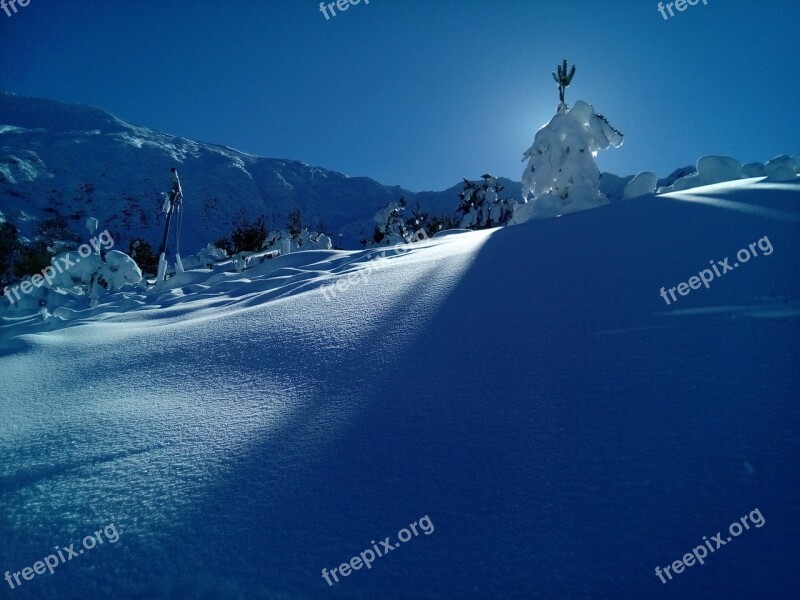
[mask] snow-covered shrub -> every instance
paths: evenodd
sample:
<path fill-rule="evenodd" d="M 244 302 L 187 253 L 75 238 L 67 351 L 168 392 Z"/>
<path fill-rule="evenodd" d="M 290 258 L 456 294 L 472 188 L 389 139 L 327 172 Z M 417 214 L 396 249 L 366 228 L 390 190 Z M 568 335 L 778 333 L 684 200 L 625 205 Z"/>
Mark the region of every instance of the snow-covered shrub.
<path fill-rule="evenodd" d="M 228 257 L 227 253 L 224 249 L 220 248 L 214 244 L 209 243 L 206 247 L 202 249 L 194 255 L 187 257 L 182 257 L 182 261 L 184 269 L 209 268 L 216 262 L 222 261 Z"/>
<path fill-rule="evenodd" d="M 267 236 L 260 249 L 268 251 L 278 251 L 282 254 L 304 250 L 327 249 L 332 249 L 332 239 L 321 231 L 325 226 L 320 222 L 317 227 L 318 231 L 312 232 L 303 224 L 300 211 L 296 209 L 287 214 L 286 227 L 282 230 L 270 232 Z"/>
<path fill-rule="evenodd" d="M 51 308 L 63 305 L 67 296 L 87 296 L 93 305 L 105 289 L 112 290 L 139 283 L 142 279 L 142 273 L 135 261 L 125 253 L 110 249 L 103 257 L 93 251 L 88 254 L 77 251 L 68 251 L 52 257 L 52 263 L 47 265 L 42 272 L 31 277 L 23 279 L 18 285 L 11 286 L 9 307 L 13 310 L 38 311 L 42 308 Z"/>
<path fill-rule="evenodd" d="M 103 257 L 95 253 L 87 255 L 82 255 L 77 251 L 72 251 L 60 254 L 53 258 L 53 264 L 59 263 L 60 267 L 50 283 L 44 285 L 54 290 L 79 295 L 91 294 L 98 285 L 107 289 L 118 289 L 126 285 L 138 283 L 142 280 L 142 272 L 134 260 L 125 253 L 110 249 Z"/>
<path fill-rule="evenodd" d="M 100 268 L 98 274 L 98 280 L 102 286 L 108 289 L 118 289 L 128 285 L 139 283 L 142 279 L 142 272 L 133 258 L 123 252 L 115 250 L 109 250 L 103 257 L 105 262 Z"/>
<path fill-rule="evenodd" d="M 293 235 L 288 229 L 272 233 L 264 244 L 263 249 L 267 251 L 279 251 L 283 254 L 305 250 L 328 249 L 332 249 L 332 239 L 327 235 L 323 233 L 309 231 L 306 227 L 297 232 Z"/>

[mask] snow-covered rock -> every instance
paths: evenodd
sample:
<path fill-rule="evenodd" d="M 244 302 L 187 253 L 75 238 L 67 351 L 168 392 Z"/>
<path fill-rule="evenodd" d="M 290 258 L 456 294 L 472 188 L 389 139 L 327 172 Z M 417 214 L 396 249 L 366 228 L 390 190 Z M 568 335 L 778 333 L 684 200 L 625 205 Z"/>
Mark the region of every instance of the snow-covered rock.
<path fill-rule="evenodd" d="M 222 249 L 215 246 L 209 243 L 207 246 L 195 254 L 187 257 L 181 257 L 184 269 L 195 269 L 209 266 L 216 262 L 224 260 L 228 258 L 226 252 Z"/>
<path fill-rule="evenodd" d="M 624 192 L 624 198 L 633 198 L 654 193 L 656 188 L 658 179 L 656 174 L 649 172 L 640 172 L 626 185 Z"/>
<path fill-rule="evenodd" d="M 114 250 L 109 250 L 104 257 L 104 262 L 100 267 L 98 275 L 105 284 L 108 289 L 119 289 L 127 285 L 135 284 L 142 281 L 142 272 L 134 260 L 126 254 L 120 251 Z"/>
<path fill-rule="evenodd" d="M 712 155 L 708 155 L 700 158 L 697 162 L 697 172 L 677 180 L 672 186 L 659 188 L 657 193 L 664 193 L 684 190 L 707 185 L 741 179 L 742 175 L 742 164 L 732 157 Z"/>
<path fill-rule="evenodd" d="M 784 154 L 768 161 L 764 166 L 764 170 L 768 180 L 779 182 L 796 180 L 797 176 L 796 172 L 797 164 L 794 158 Z"/>
<path fill-rule="evenodd" d="M 765 164 L 758 162 L 753 162 L 742 165 L 742 177 L 749 178 L 762 177 L 766 175 L 765 168 Z"/>

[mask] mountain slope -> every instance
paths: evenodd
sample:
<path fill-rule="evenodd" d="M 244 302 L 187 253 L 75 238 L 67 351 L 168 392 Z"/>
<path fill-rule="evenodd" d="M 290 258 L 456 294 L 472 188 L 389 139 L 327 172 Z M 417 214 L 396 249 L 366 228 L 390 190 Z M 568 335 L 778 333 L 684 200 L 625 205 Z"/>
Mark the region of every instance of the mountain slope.
<path fill-rule="evenodd" d="M 386 187 L 366 177 L 352 177 L 295 161 L 261 158 L 218 145 L 197 142 L 132 125 L 97 109 L 1 93 L 0 104 L 0 211 L 24 229 L 31 217 L 40 218 L 57 213 L 70 217 L 77 232 L 84 234 L 82 218 L 94 215 L 122 241 L 139 236 L 154 242 L 160 238 L 161 193 L 169 188 L 169 168 L 174 165 L 179 169 L 185 193 L 184 220 L 186 248 L 192 252 L 228 232 L 234 216 L 243 210 L 250 215 L 279 215 L 275 225 L 282 228 L 287 213 L 298 207 L 312 229 L 322 219 L 328 230 L 352 248 L 357 245 L 362 227 L 371 233 L 372 217 L 378 208 L 404 195 L 411 198 L 413 194 L 398 187 Z M 450 211 L 458 200 L 454 197 Z"/>

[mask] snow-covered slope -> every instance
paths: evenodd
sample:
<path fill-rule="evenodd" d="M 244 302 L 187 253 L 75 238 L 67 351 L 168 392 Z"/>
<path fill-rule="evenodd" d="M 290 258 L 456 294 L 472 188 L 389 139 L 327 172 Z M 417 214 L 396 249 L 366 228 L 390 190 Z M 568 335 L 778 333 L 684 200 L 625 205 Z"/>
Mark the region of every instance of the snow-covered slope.
<path fill-rule="evenodd" d="M 17 571 L 113 522 L 121 536 L 8 593 L 21 598 L 274 598 L 789 597 L 800 585 L 796 564 L 800 526 L 796 506 L 800 379 L 797 372 L 800 305 L 800 185 L 746 181 L 615 202 L 592 211 L 503 229 L 438 236 L 376 261 L 374 252 L 309 251 L 279 257 L 242 274 L 188 272 L 158 292 L 127 291 L 107 296 L 92 311 L 78 304 L 51 320 L 6 321 L 0 333 L 0 570 Z M 668 565 L 757 507 L 767 521 L 663 585 L 653 568 Z M 420 535 L 329 587 L 321 575 L 426 515 L 436 530 Z M 667 306 L 659 293 L 766 237 L 754 258 Z"/>

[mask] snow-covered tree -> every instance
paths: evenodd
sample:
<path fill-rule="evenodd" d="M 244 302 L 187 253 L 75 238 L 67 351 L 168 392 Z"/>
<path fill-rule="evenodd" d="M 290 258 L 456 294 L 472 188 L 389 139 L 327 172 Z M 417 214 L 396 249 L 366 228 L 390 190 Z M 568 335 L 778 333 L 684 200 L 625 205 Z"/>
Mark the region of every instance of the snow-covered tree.
<path fill-rule="evenodd" d="M 376 245 L 388 246 L 408 242 L 411 238 L 402 215 L 406 205 L 405 199 L 402 196 L 399 201 L 395 203 L 390 203 L 383 207 L 375 214 L 374 219 L 375 225 L 372 242 Z"/>
<path fill-rule="evenodd" d="M 496 178 L 489 174 L 484 174 L 482 184 L 464 179 L 464 187 L 458 198 L 462 200 L 456 210 L 462 215 L 459 227 L 470 229 L 481 229 L 501 226 L 507 224 L 513 213 L 513 207 L 515 203 L 511 200 L 500 198 L 500 194 L 505 188 L 497 182 Z"/>
<path fill-rule="evenodd" d="M 533 206 L 522 209 L 521 213 L 528 213 L 526 218 L 551 216 L 592 208 L 608 201 L 600 190 L 600 173 L 594 161 L 598 150 L 622 146 L 624 135 L 614 128 L 603 115 L 595 112 L 593 106 L 583 101 L 578 101 L 571 110 L 563 100 L 564 89 L 571 81 L 575 69 L 566 74 L 566 60 L 562 70 L 559 66 L 559 77 L 554 77 L 559 84 L 560 102 L 555 116 L 536 133 L 533 143 L 523 156 L 528 162 L 522 178 L 522 198 L 526 202 L 530 193 L 533 198 Z"/>

